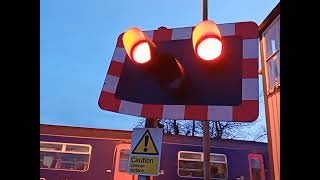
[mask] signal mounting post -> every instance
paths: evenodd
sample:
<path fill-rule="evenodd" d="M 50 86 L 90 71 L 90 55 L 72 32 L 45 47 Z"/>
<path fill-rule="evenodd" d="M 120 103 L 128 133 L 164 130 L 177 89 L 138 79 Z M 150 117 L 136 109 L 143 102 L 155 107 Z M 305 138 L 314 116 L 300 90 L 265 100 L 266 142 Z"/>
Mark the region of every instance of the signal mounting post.
<path fill-rule="evenodd" d="M 203 123 L 203 147 L 204 163 L 203 161 L 204 180 L 210 180 L 210 144 L 209 127 L 209 122 L 208 120 L 204 120 Z M 202 11 L 203 21 L 208 19 L 208 0 L 202 0 Z"/>

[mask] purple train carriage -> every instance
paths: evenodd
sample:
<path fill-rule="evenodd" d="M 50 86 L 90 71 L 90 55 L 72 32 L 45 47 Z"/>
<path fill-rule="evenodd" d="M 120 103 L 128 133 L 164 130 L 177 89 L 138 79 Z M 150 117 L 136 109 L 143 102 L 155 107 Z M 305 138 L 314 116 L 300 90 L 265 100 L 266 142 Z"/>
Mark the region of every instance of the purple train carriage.
<path fill-rule="evenodd" d="M 40 180 L 138 180 L 137 176 L 126 173 L 128 162 L 131 137 L 132 131 L 113 130 L 47 125 L 40 125 Z M 269 180 L 269 174 L 266 168 L 269 167 L 267 147 L 267 143 L 233 140 L 212 140 L 210 163 L 211 167 L 211 179 L 224 180 Z M 163 141 L 159 176 L 152 177 L 153 180 L 197 180 L 203 179 L 203 169 L 202 138 L 185 136 L 164 135 Z"/>

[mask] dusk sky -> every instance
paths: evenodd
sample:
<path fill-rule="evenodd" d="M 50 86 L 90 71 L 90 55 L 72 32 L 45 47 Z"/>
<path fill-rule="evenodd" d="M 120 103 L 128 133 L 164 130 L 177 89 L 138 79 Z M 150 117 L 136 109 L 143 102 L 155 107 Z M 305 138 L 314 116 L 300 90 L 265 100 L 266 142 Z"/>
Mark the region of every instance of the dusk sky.
<path fill-rule="evenodd" d="M 98 100 L 107 70 L 114 50 L 118 35 L 131 27 L 138 27 L 143 30 L 154 30 L 161 26 L 171 28 L 194 26 L 202 20 L 202 0 L 164 0 L 158 1 L 150 0 L 59 0 L 40 0 L 40 124 L 49 124 L 88 127 L 111 129 L 132 130 L 139 120 L 143 118 L 109 112 L 99 109 Z M 246 21 L 254 21 L 259 25 L 277 4 L 280 0 L 208 0 L 208 19 L 212 20 L 219 24 Z M 261 101 L 259 118 L 264 125 L 264 105 Z M 262 92 L 261 76 L 260 78 L 260 95 Z"/>

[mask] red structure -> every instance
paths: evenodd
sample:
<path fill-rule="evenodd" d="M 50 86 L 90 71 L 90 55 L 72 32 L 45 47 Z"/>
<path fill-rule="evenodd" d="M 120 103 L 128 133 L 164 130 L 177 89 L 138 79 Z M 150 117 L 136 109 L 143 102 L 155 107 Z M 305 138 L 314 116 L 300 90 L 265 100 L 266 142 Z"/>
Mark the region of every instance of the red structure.
<path fill-rule="evenodd" d="M 266 119 L 268 138 L 269 153 L 270 163 L 270 175 L 272 180 L 280 180 L 280 2 L 272 11 L 263 22 L 259 27 L 260 47 L 261 59 L 261 63 L 262 67 L 261 72 L 263 79 L 263 85 L 265 105 Z"/>
<path fill-rule="evenodd" d="M 258 77 L 258 50 L 259 46 L 258 35 L 258 27 L 256 23 L 252 22 L 239 22 L 235 23 L 218 24 L 217 26 L 220 30 L 221 36 L 225 41 L 229 41 L 229 44 L 236 44 L 233 53 L 238 50 L 237 58 L 239 55 L 239 72 L 241 79 L 239 83 L 239 102 L 222 105 L 209 105 L 186 103 L 175 104 L 163 103 L 149 103 L 126 100 L 117 97 L 117 92 L 119 92 L 119 85 L 125 69 L 126 62 L 130 60 L 127 54 L 122 40 L 123 34 L 119 36 L 113 56 L 103 85 L 99 99 L 99 105 L 101 109 L 114 112 L 143 117 L 157 119 L 188 119 L 224 121 L 245 122 L 251 122 L 257 119 L 259 112 L 259 103 L 258 92 L 259 88 Z M 142 31 L 152 41 L 159 44 L 170 41 L 183 41 L 188 42 L 190 39 L 190 47 L 192 47 L 192 35 L 196 27 L 188 27 L 168 29 L 162 27 L 157 30 Z M 180 48 L 185 51 L 179 54 L 190 54 L 194 57 L 194 52 Z M 132 90 L 132 87 L 139 85 L 134 84 L 125 86 L 133 92 L 139 92 L 136 90 Z M 222 83 L 217 81 L 221 87 L 213 88 L 211 94 L 214 94 L 214 89 L 221 89 Z M 231 54 L 227 50 L 221 56 Z M 230 88 L 226 88 L 233 92 L 237 90 Z M 226 73 L 221 73 L 216 75 L 221 76 Z M 234 43 L 236 37 L 238 44 Z M 237 67 L 232 69 L 238 70 Z M 176 52 L 179 48 L 175 48 Z M 219 94 L 227 94 L 225 92 Z M 149 88 L 151 86 L 144 86 Z M 200 88 L 203 90 L 207 88 Z M 234 60 L 235 58 L 229 58 Z"/>

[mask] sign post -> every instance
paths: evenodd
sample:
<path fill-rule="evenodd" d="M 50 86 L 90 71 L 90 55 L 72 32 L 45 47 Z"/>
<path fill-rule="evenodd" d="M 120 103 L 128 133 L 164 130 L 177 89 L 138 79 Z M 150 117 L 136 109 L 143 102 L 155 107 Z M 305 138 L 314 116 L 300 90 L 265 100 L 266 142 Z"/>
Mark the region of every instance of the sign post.
<path fill-rule="evenodd" d="M 209 126 L 209 121 L 207 120 L 208 121 L 203 121 L 203 148 L 204 160 L 203 164 L 204 176 L 204 180 L 209 180 L 210 178 L 210 143 Z M 208 0 L 203 0 L 202 3 L 202 12 L 203 20 L 207 20 L 208 18 Z"/>
<path fill-rule="evenodd" d="M 128 173 L 133 174 L 139 175 L 139 177 L 139 179 L 149 179 L 148 175 L 149 176 L 158 176 L 159 174 L 161 154 L 162 141 L 163 133 L 163 129 L 159 128 L 134 128 L 132 136 L 132 142 L 130 151 L 128 169 Z M 146 122 L 146 126 L 151 126 L 150 122 Z M 141 176 L 146 176 L 144 177 L 140 177 Z"/>

